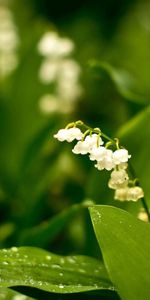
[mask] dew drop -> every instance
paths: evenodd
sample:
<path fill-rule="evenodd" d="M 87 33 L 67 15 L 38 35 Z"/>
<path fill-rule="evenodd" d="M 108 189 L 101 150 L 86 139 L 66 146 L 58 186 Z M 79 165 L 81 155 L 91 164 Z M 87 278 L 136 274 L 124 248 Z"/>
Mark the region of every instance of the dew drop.
<path fill-rule="evenodd" d="M 18 248 L 17 247 L 13 247 L 10 249 L 14 252 L 18 252 Z"/>
<path fill-rule="evenodd" d="M 46 259 L 50 261 L 52 258 L 49 254 L 48 256 L 47 254 Z"/>
<path fill-rule="evenodd" d="M 59 288 L 63 289 L 64 287 L 64 285 L 63 284 L 59 284 Z"/>
<path fill-rule="evenodd" d="M 110 290 L 115 291 L 115 287 L 111 286 L 107 288 Z"/>
<path fill-rule="evenodd" d="M 41 267 L 48 267 L 48 265 L 44 263 L 43 264 L 42 262 Z"/>
<path fill-rule="evenodd" d="M 64 258 L 60 258 L 60 263 L 63 264 L 65 263 L 65 259 Z"/>
<path fill-rule="evenodd" d="M 35 285 L 33 284 L 35 283 L 33 279 L 30 279 L 29 282 L 31 285 Z"/>
<path fill-rule="evenodd" d="M 73 264 L 73 263 L 77 263 L 76 262 L 73 258 L 69 257 L 67 258 L 68 262 L 69 262 Z"/>
<path fill-rule="evenodd" d="M 81 273 L 85 273 L 87 272 L 83 269 L 82 269 L 77 270 Z"/>
<path fill-rule="evenodd" d="M 14 300 L 26 300 L 28 298 L 26 296 L 22 295 L 16 295 L 11 299 Z"/>
<path fill-rule="evenodd" d="M 1 263 L 4 265 L 8 265 L 8 262 L 4 261 Z"/>
<path fill-rule="evenodd" d="M 9 251 L 6 249 L 2 249 L 2 252 L 7 253 Z"/>
<path fill-rule="evenodd" d="M 51 264 L 51 268 L 56 269 L 61 269 L 61 266 L 56 264 L 52 265 Z"/>

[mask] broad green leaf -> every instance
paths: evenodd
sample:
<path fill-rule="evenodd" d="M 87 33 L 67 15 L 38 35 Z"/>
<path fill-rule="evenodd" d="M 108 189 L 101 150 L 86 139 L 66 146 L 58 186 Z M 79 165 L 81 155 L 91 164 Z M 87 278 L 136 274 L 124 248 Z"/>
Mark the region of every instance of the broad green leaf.
<path fill-rule="evenodd" d="M 150 121 L 150 106 L 148 106 L 148 107 L 131 120 L 125 125 L 122 127 L 118 133 L 118 137 L 119 135 L 121 139 L 121 144 L 123 144 L 128 149 L 132 156 L 131 158 L 131 162 L 140 181 L 142 186 L 144 189 L 146 198 L 150 204 L 150 188 L 149 184 L 150 168 L 149 158 L 150 154 Z"/>
<path fill-rule="evenodd" d="M 106 77 L 110 80 L 111 80 L 114 85 L 114 87 L 119 94 L 125 99 L 133 102 L 142 104 L 147 103 L 146 99 L 143 99 L 143 96 L 140 96 L 134 92 L 131 91 L 131 86 L 130 86 L 132 81 L 128 73 L 123 70 L 118 70 L 106 62 L 93 60 L 89 62 L 89 66 L 94 69 L 100 71 L 98 72 L 102 75 L 100 76 Z"/>
<path fill-rule="evenodd" d="M 107 275 L 104 265 L 94 258 L 83 256 L 59 256 L 37 248 L 25 247 L 20 248 L 12 247 L 14 248 L 0 250 L 0 287 L 11 287 L 22 286 L 36 288 L 53 293 L 76 293 L 88 291 L 109 290 L 114 290 L 114 289 Z"/>
<path fill-rule="evenodd" d="M 103 254 L 104 261 L 111 279 L 118 292 L 123 300 L 150 300 L 150 261 L 149 257 L 150 251 L 150 225 L 136 219 L 131 215 L 125 211 L 111 206 L 94 206 L 90 208 L 90 212 L 92 221 L 96 236 Z"/>
<path fill-rule="evenodd" d="M 72 219 L 73 218 L 78 214 L 82 212 L 83 210 L 87 208 L 87 205 L 89 205 L 89 202 L 83 202 L 82 204 L 74 205 L 70 207 L 62 212 L 61 212 L 46 222 L 44 222 L 38 226 L 34 227 L 23 232 L 22 233 L 20 239 L 19 244 L 23 245 L 34 246 L 45 246 L 51 242 L 53 241 L 53 239 L 57 237 L 57 236 Z"/>

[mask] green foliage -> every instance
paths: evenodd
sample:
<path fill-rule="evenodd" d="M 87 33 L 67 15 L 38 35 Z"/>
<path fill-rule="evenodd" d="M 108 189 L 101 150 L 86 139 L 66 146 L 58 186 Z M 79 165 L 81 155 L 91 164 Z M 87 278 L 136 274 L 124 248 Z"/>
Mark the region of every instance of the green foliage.
<path fill-rule="evenodd" d="M 121 128 L 118 133 L 118 136 L 120 136 L 122 143 L 127 146 L 132 155 L 132 159 L 134 167 L 141 183 L 144 189 L 146 198 L 149 204 L 150 202 L 150 195 L 149 182 L 150 166 L 149 162 L 150 144 L 149 135 L 150 137 L 150 107 L 148 106 L 147 108 L 138 114 Z"/>
<path fill-rule="evenodd" d="M 150 293 L 150 279 L 149 275 L 150 265 L 149 257 L 150 247 L 149 239 L 150 233 L 150 225 L 135 219 L 132 215 L 124 211 L 114 207 L 104 206 L 92 206 L 90 210 L 91 217 L 94 228 L 103 256 L 107 270 L 113 283 L 122 299 L 127 300 L 137 300 L 135 299 L 144 300 L 142 299 L 148 300 Z"/>
<path fill-rule="evenodd" d="M 100 61 L 93 61 L 95 60 L 89 62 L 90 69 L 91 68 L 96 71 L 101 78 L 106 78 L 108 81 L 107 85 L 111 84 L 113 85 L 112 89 L 116 90 L 116 94 L 119 93 L 123 99 L 137 103 L 145 104 L 149 102 L 141 96 L 131 91 L 132 88 L 130 83 L 131 79 L 128 73 L 123 70 L 118 70 L 116 69 L 106 62 Z M 117 94 L 116 97 L 117 99 Z"/>
<path fill-rule="evenodd" d="M 32 227 L 31 229 L 28 229 L 24 232 L 22 232 L 19 241 L 20 245 L 30 245 L 34 246 L 45 247 L 48 243 L 49 245 L 68 224 L 80 213 L 80 214 L 88 207 L 88 203 L 84 202 L 82 203 L 84 204 L 74 205 L 70 207 L 64 211 L 58 214 L 46 222 L 44 222 L 36 227 Z"/>
<path fill-rule="evenodd" d="M 94 235 L 87 209 L 92 203 L 116 206 L 131 212 L 137 216 L 142 203 L 124 203 L 113 200 L 113 192 L 107 188 L 109 174 L 97 171 L 86 157 L 73 156 L 70 145 L 57 143 L 53 138 L 55 132 L 71 121 L 82 119 L 93 127 L 99 127 L 111 137 L 120 137 L 120 143 L 131 152 L 133 166 L 145 193 L 145 198 L 150 206 L 150 190 L 149 186 L 150 168 L 149 158 L 150 148 L 150 87 L 149 83 L 150 71 L 149 48 L 150 30 L 149 3 L 145 0 L 136 0 L 114 3 L 110 0 L 106 3 L 102 1 L 96 2 L 87 1 L 86 8 L 79 0 L 70 4 L 68 0 L 60 3 L 50 3 L 50 1 L 2 0 L 0 6 L 8 6 L 12 10 L 20 41 L 18 51 L 18 67 L 10 76 L 0 82 L 0 209 L 1 213 L 0 228 L 0 259 L 0 299 L 13 300 L 21 294 L 27 295 L 26 300 L 30 299 L 75 300 L 121 299 L 126 300 L 148 300 L 150 291 L 149 272 L 149 225 L 138 221 L 126 212 L 115 208 L 102 206 L 91 206 L 90 213 L 97 239 Z M 64 114 L 58 111 L 45 115 L 40 111 L 39 101 L 40 97 L 53 91 L 51 85 L 45 85 L 40 82 L 38 75 L 42 59 L 37 50 L 38 43 L 42 35 L 49 30 L 58 31 L 59 36 L 71 38 L 75 44 L 75 51 L 71 54 L 81 66 L 81 75 L 80 82 L 83 89 L 83 93 L 71 112 Z M 8 249 L 14 245 L 31 247 Z M 34 246 L 48 250 L 31 248 Z M 92 202 L 83 202 L 90 198 Z M 104 256 L 104 265 L 100 260 Z M 115 286 L 117 291 L 113 291 Z"/>
<path fill-rule="evenodd" d="M 107 275 L 105 268 L 103 264 L 97 260 L 93 258 L 82 256 L 59 256 L 37 248 L 28 248 L 30 247 L 18 248 L 14 247 L 10 249 L 4 249 L 0 251 L 0 270 L 1 274 L 0 287 L 11 287 L 20 286 L 33 287 L 41 290 L 50 292 L 55 293 L 77 293 L 90 291 L 95 290 L 114 290 L 114 289 Z"/>

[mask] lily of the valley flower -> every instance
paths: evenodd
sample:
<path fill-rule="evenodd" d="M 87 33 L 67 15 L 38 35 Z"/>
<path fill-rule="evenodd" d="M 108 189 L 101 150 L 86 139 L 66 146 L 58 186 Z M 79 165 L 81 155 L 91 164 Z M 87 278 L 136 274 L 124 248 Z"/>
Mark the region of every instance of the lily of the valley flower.
<path fill-rule="evenodd" d="M 100 129 L 97 128 L 93 129 L 89 129 L 83 132 L 77 127 L 78 122 L 74 122 L 76 123 L 71 123 L 71 129 L 69 123 L 69 128 L 64 129 L 60 129 L 54 136 L 56 138 L 60 141 L 66 141 L 71 142 L 74 140 L 79 140 L 71 151 L 75 154 L 81 154 L 83 155 L 88 154 L 91 161 L 96 161 L 95 167 L 99 170 L 104 170 L 110 171 L 112 170 L 111 174 L 110 179 L 108 183 L 109 188 L 116 190 L 115 191 L 114 199 L 122 201 L 136 201 L 144 197 L 144 193 L 142 187 L 136 186 L 134 181 L 130 180 L 127 169 L 128 169 L 128 161 L 131 157 L 127 149 L 123 148 L 119 148 L 119 145 L 105 135 L 102 135 Z M 108 143 L 105 144 L 102 138 L 102 136 L 108 140 L 109 138 L 109 145 L 116 145 L 116 150 L 108 149 Z M 81 122 L 83 127 L 85 125 Z M 87 129 L 87 126 L 84 127 Z"/>
<path fill-rule="evenodd" d="M 75 127 L 72 128 L 64 129 L 60 129 L 57 134 L 54 135 L 54 137 L 58 139 L 58 140 L 62 142 L 63 141 L 71 142 L 76 139 L 77 140 L 83 139 L 82 138 L 83 135 L 80 129 Z"/>

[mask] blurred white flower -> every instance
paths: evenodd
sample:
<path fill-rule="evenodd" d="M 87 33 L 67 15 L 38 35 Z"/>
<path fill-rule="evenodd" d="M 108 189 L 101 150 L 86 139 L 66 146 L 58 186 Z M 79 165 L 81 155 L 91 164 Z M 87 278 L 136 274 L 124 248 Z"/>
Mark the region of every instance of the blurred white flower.
<path fill-rule="evenodd" d="M 0 77 L 3 78 L 9 74 L 17 67 L 18 63 L 18 58 L 15 53 L 1 53 L 0 56 Z"/>
<path fill-rule="evenodd" d="M 50 58 L 46 59 L 45 59 L 42 64 L 39 70 L 39 77 L 40 81 L 44 84 L 48 84 L 56 80 L 57 80 L 57 78 L 59 67 L 59 62 L 55 60 L 49 59 Z"/>
<path fill-rule="evenodd" d="M 74 101 L 75 100 L 81 95 L 82 91 L 82 89 L 79 83 L 79 79 L 81 71 L 81 69 L 78 63 L 72 59 L 64 59 L 64 60 L 60 62 L 58 75 L 57 86 L 57 91 L 60 97 L 62 97 L 64 100 L 69 99 L 70 101 Z"/>
<path fill-rule="evenodd" d="M 53 96 L 59 100 L 60 104 L 58 107 L 58 112 L 65 113 L 71 112 L 74 108 L 74 104 L 80 96 L 82 92 L 82 88 L 79 82 L 79 78 L 81 73 L 81 69 L 78 63 L 73 59 L 69 57 L 74 49 L 74 44 L 71 39 L 61 37 L 55 32 L 47 32 L 41 39 L 38 45 L 38 52 L 44 57 L 41 65 L 39 71 L 39 78 L 41 82 L 46 85 L 51 85 L 53 89 Z M 51 112 L 47 110 L 46 113 Z"/>
<path fill-rule="evenodd" d="M 54 57 L 61 57 L 69 55 L 74 49 L 74 44 L 71 40 L 67 38 L 60 38 L 56 32 L 48 32 L 44 34 L 44 35 L 41 39 L 38 45 L 38 49 L 39 53 L 43 56 Z"/>
<path fill-rule="evenodd" d="M 59 110 L 59 106 L 60 106 L 59 102 L 59 98 L 58 100 L 54 95 L 48 94 L 46 94 L 42 96 L 39 101 L 39 106 L 41 111 L 48 114 L 51 113 L 53 113 Z"/>
<path fill-rule="evenodd" d="M 1 19 L 0 26 L 0 78 L 4 78 L 10 74 L 11 74 L 13 70 L 17 67 L 18 63 L 17 49 L 19 44 L 19 39 L 16 27 L 14 23 L 12 12 L 6 7 L 4 6 L 0 6 L 0 21 Z"/>
<path fill-rule="evenodd" d="M 0 26 L 0 51 L 5 51 L 9 53 L 11 51 L 15 50 L 17 48 L 19 41 L 18 42 L 18 37 L 15 31 L 11 28 L 7 28 L 7 29 Z"/>

